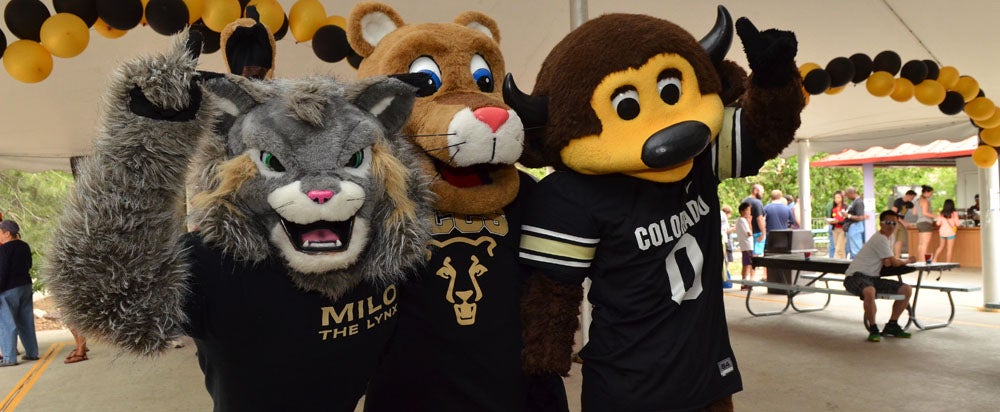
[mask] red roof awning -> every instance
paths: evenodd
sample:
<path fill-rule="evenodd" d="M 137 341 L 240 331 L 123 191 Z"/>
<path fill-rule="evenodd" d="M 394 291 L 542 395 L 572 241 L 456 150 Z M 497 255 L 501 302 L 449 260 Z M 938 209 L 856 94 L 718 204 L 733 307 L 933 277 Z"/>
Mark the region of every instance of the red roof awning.
<path fill-rule="evenodd" d="M 938 140 L 926 145 L 920 146 L 907 143 L 892 149 L 888 149 L 878 146 L 863 151 L 847 150 L 810 163 L 810 166 L 821 167 L 846 166 L 860 165 L 869 163 L 876 164 L 893 164 L 908 165 L 928 163 L 933 165 L 932 159 L 950 159 L 970 156 L 978 144 L 978 136 L 973 136 L 958 142 L 952 142 L 944 140 Z"/>

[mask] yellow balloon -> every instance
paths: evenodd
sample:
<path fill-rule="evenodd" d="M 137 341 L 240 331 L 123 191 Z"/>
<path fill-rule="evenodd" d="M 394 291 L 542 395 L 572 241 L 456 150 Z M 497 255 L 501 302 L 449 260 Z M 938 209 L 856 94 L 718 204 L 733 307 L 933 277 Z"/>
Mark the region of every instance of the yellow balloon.
<path fill-rule="evenodd" d="M 58 13 L 45 20 L 40 29 L 41 44 L 54 56 L 65 58 L 77 56 L 85 50 L 89 42 L 89 29 L 84 21 L 76 15 L 68 13 Z"/>
<path fill-rule="evenodd" d="M 984 129 L 992 129 L 1000 126 L 1000 108 L 994 107 L 994 114 L 987 119 L 983 120 L 974 120 L 974 123 L 978 126 Z"/>
<path fill-rule="evenodd" d="M 818 64 L 810 62 L 802 64 L 799 68 L 800 77 L 805 78 L 807 74 L 813 70 L 821 68 Z"/>
<path fill-rule="evenodd" d="M 342 16 L 332 15 L 325 20 L 323 25 L 335 25 L 345 30 L 346 32 L 346 19 Z"/>
<path fill-rule="evenodd" d="M 1000 146 L 1000 128 L 988 128 L 990 129 L 985 129 L 980 132 L 979 136 L 982 141 L 988 145 L 996 147 Z"/>
<path fill-rule="evenodd" d="M 890 95 L 892 99 L 898 102 L 904 102 L 912 98 L 914 94 L 914 86 L 911 81 L 905 78 L 896 78 L 893 91 Z"/>
<path fill-rule="evenodd" d="M 141 1 L 143 13 L 141 19 L 140 24 L 143 26 L 148 26 L 148 24 L 145 13 L 146 7 L 149 1 L 150 0 L 139 0 Z"/>
<path fill-rule="evenodd" d="M 326 19 L 326 13 L 323 5 L 317 0 L 298 0 L 291 8 L 288 16 L 289 24 L 289 28 L 297 42 L 303 42 L 311 40 L 316 31 L 323 26 Z"/>
<path fill-rule="evenodd" d="M 873 95 L 879 97 L 889 96 L 894 91 L 895 81 L 893 75 L 885 71 L 877 71 L 870 75 L 866 82 L 866 89 Z"/>
<path fill-rule="evenodd" d="M 914 97 L 920 102 L 926 105 L 938 105 L 944 101 L 946 94 L 945 88 L 939 82 L 932 80 L 925 80 L 914 87 Z"/>
<path fill-rule="evenodd" d="M 201 19 L 204 7 L 205 0 L 183 0 L 189 12 L 189 20 L 188 24 L 194 24 L 197 20 Z"/>
<path fill-rule="evenodd" d="M 37 83 L 47 78 L 53 69 L 53 60 L 49 52 L 40 43 L 30 40 L 19 40 L 8 45 L 2 59 L 3 65 L 10 76 L 16 80 L 26 83 Z"/>
<path fill-rule="evenodd" d="M 977 97 L 965 104 L 964 111 L 972 120 L 984 120 L 988 119 L 994 115 L 996 107 L 990 99 L 983 97 Z"/>
<path fill-rule="evenodd" d="M 965 102 L 969 102 L 973 99 L 976 98 L 980 90 L 979 85 L 977 80 L 969 76 L 964 76 L 959 78 L 954 87 L 953 90 L 961 94 Z"/>
<path fill-rule="evenodd" d="M 959 71 L 955 67 L 949 66 L 944 66 L 939 69 L 939 74 L 936 80 L 943 85 L 946 89 L 950 90 L 954 90 L 955 83 L 957 82 L 960 76 Z"/>
<path fill-rule="evenodd" d="M 832 87 L 825 91 L 826 94 L 830 95 L 834 95 L 839 93 L 845 89 L 846 85 L 844 86 L 836 87 Z"/>
<path fill-rule="evenodd" d="M 125 35 L 127 31 L 117 29 L 112 27 L 98 17 L 93 26 L 95 31 L 103 37 L 110 39 L 114 39 L 119 38 Z"/>
<path fill-rule="evenodd" d="M 230 23 L 241 17 L 241 8 L 238 0 L 205 0 L 204 7 L 202 13 L 202 19 L 206 26 L 213 31 L 220 32 Z"/>
<path fill-rule="evenodd" d="M 996 149 L 995 147 L 984 145 L 980 145 L 972 152 L 972 161 L 978 166 L 982 168 L 987 168 L 992 166 L 996 162 L 998 157 Z"/>
<path fill-rule="evenodd" d="M 255 6 L 257 9 L 260 16 L 260 21 L 272 34 L 279 30 L 283 24 L 285 19 L 284 11 L 281 5 L 276 1 L 259 1 Z"/>

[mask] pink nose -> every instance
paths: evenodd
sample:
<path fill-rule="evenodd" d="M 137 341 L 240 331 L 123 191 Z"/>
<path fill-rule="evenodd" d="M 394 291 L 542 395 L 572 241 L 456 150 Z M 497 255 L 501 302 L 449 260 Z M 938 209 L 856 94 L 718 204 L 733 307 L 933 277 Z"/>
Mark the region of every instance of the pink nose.
<path fill-rule="evenodd" d="M 315 202 L 322 204 L 329 200 L 333 197 L 334 193 L 329 190 L 312 190 L 307 193 L 307 196 Z"/>
<path fill-rule="evenodd" d="M 495 132 L 509 119 L 509 113 L 504 109 L 496 107 L 483 107 L 475 110 L 473 113 L 477 119 L 490 126 L 493 132 Z"/>

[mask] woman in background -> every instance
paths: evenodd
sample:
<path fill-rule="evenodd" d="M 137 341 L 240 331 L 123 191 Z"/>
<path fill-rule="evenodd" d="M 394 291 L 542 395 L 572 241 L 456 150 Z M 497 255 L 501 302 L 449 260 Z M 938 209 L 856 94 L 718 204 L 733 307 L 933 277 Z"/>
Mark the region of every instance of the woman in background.
<path fill-rule="evenodd" d="M 837 190 L 833 196 L 833 203 L 832 207 L 828 212 L 826 220 L 832 227 L 832 236 L 829 240 L 833 246 L 834 251 L 833 258 L 842 259 L 846 258 L 846 234 L 844 230 L 844 222 L 846 218 L 847 209 L 844 203 L 844 195 L 841 190 Z"/>
<path fill-rule="evenodd" d="M 935 261 L 944 262 L 952 262 L 952 253 L 956 237 L 956 229 L 960 224 L 953 199 L 946 199 L 941 212 L 937 219 L 939 227 L 939 234 L 940 238 L 938 247 L 934 253 Z M 945 250 L 945 259 L 940 259 L 942 250 Z"/>

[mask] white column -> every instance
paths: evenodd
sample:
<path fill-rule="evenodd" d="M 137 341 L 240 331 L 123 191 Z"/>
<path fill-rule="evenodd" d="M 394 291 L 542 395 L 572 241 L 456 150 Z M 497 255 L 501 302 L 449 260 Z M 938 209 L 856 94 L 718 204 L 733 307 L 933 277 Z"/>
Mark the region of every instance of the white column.
<path fill-rule="evenodd" d="M 800 228 L 805 229 L 811 229 L 811 201 L 812 203 L 811 188 L 810 159 L 809 140 L 800 140 L 798 143 L 798 181 L 800 201 L 798 204 L 800 215 Z"/>
<path fill-rule="evenodd" d="M 989 168 L 979 169 L 980 200 L 981 244 L 984 307 L 988 309 L 1000 309 L 1000 259 L 995 255 L 1000 248 L 1000 171 L 996 162 Z"/>
<path fill-rule="evenodd" d="M 862 165 L 863 173 L 863 198 L 865 209 L 865 214 L 870 217 L 864 221 L 865 233 L 864 241 L 867 241 L 870 237 L 876 233 L 876 228 L 875 224 L 878 214 L 875 209 L 874 165 L 871 163 L 866 163 Z"/>
<path fill-rule="evenodd" d="M 570 0 L 570 8 L 571 30 L 575 29 L 588 20 L 588 7 L 587 0 Z"/>

